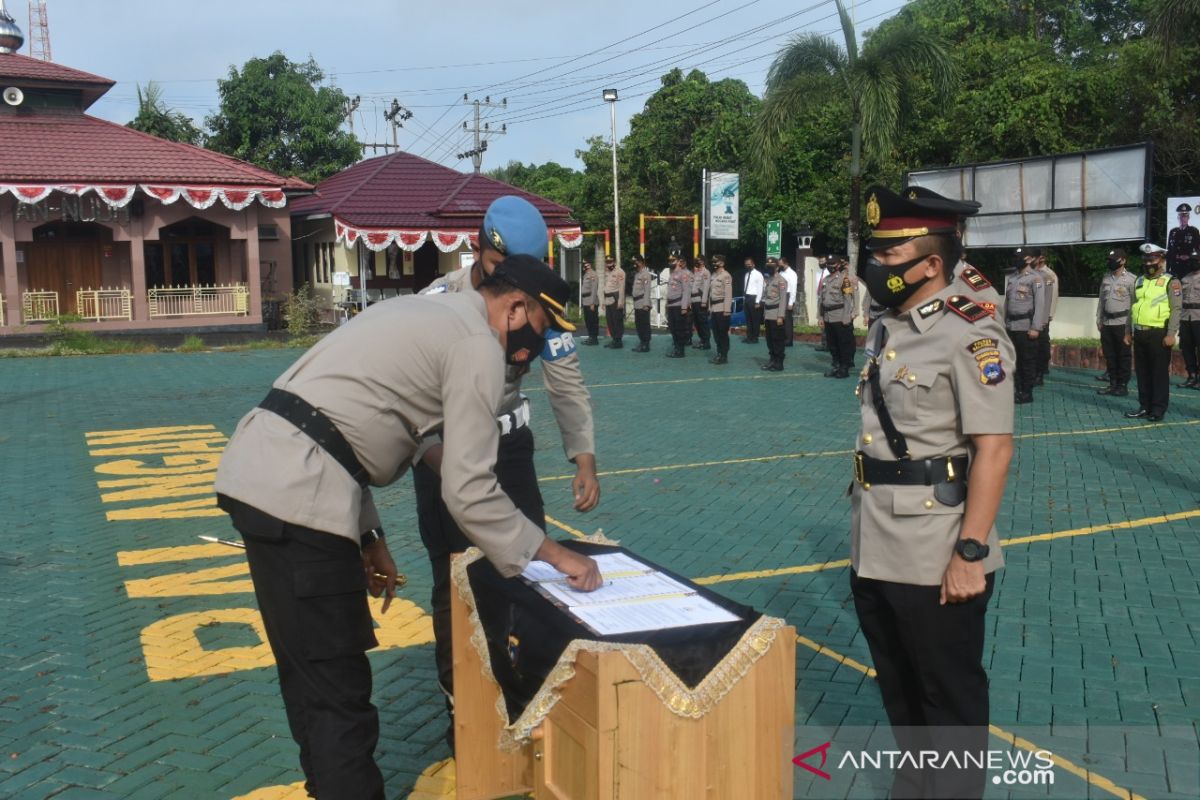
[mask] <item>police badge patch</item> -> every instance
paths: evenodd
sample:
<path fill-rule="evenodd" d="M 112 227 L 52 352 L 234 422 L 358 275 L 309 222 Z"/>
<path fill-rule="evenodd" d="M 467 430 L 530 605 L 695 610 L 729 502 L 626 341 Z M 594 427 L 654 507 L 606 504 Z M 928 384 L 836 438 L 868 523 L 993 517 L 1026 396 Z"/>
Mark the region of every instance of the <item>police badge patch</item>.
<path fill-rule="evenodd" d="M 976 339 L 965 348 L 976 360 L 980 373 L 980 382 L 985 385 L 995 385 L 1003 382 L 1006 374 L 1003 368 L 1001 356 L 996 340 L 991 338 Z"/>

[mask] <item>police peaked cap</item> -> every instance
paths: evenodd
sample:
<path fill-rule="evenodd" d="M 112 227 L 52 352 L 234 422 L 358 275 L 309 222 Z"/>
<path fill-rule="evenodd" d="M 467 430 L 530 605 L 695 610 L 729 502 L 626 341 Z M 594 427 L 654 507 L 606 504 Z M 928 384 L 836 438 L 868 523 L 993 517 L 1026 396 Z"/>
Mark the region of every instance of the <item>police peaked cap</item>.
<path fill-rule="evenodd" d="M 571 294 L 569 286 L 562 278 L 539 259 L 528 254 L 519 254 L 508 257 L 498 264 L 488 280 L 505 283 L 518 289 L 538 301 L 551 319 L 551 326 L 561 331 L 574 331 L 576 327 L 565 318 L 567 304 Z"/>
<path fill-rule="evenodd" d="M 1176 209 L 1177 213 L 1191 213 L 1191 209 L 1188 203 L 1182 203 Z"/>
<path fill-rule="evenodd" d="M 952 200 L 923 187 L 913 186 L 898 194 L 882 185 L 873 185 L 866 190 L 867 222 L 873 229 L 865 247 L 872 250 L 889 248 L 922 236 L 957 233 L 959 221 L 978 212 L 981 205 L 974 201 Z"/>

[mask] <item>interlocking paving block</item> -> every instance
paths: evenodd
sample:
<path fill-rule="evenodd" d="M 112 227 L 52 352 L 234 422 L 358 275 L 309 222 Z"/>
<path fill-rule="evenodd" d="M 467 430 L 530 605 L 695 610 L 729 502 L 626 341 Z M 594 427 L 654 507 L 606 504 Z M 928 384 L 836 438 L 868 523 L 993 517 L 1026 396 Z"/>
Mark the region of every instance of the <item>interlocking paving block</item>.
<path fill-rule="evenodd" d="M 228 654 L 261 646 L 249 621 L 223 622 L 188 639 L 185 621 L 163 640 L 150 636 L 156 623 L 255 607 L 252 593 L 234 584 L 215 594 L 195 594 L 197 571 L 240 563 L 233 553 L 155 562 L 144 558 L 153 549 L 195 547 L 198 534 L 231 535 L 223 516 L 108 520 L 107 513 L 136 503 L 103 502 L 97 467 L 113 459 L 90 455 L 87 432 L 209 425 L 209 435 L 226 436 L 299 351 L 248 352 L 6 360 L 0 399 L 10 419 L 0 441 L 30 457 L 0 460 L 4 536 L 0 541 L 0 614 L 7 624 L 0 659 L 0 797 L 230 797 L 299 781 L 298 766 L 270 663 Z M 1132 424 L 1119 417 L 1126 405 L 1095 396 L 1091 372 L 1056 369 L 1034 405 L 1016 410 L 1016 452 L 998 523 L 1002 538 L 1057 534 L 1059 538 L 1010 543 L 990 608 L 985 660 L 991 679 L 992 718 L 997 725 L 1055 725 L 1060 756 L 1147 796 L 1196 797 L 1195 721 L 1200 710 L 1200 495 L 1193 474 L 1200 441 L 1200 395 L 1175 392 L 1164 425 Z M 786 372 L 768 377 L 757 368 L 765 349 L 734 343 L 729 366 L 715 370 L 702 358 L 662 359 L 664 340 L 656 337 L 654 360 L 597 347 L 580 350 L 595 409 L 602 502 L 591 514 L 572 510 L 571 474 L 536 366 L 527 380 L 546 512 L 565 525 L 589 534 L 599 528 L 643 555 L 693 578 L 809 566 L 809 570 L 713 583 L 714 590 L 784 618 L 829 655 L 797 644 L 797 724 L 887 727 L 876 684 L 842 657 L 871 666 L 848 589 L 849 457 L 858 420 L 851 384 L 819 377 L 828 360 L 804 344 L 789 350 Z M 447 758 L 443 701 L 435 686 L 431 645 L 417 642 L 371 654 L 383 727 L 377 756 L 391 796 L 408 796 L 429 766 Z M 410 577 L 403 596 L 427 612 L 431 580 L 417 531 L 411 481 L 406 479 L 376 494 L 399 568 Z M 204 661 L 216 672 L 152 681 L 144 645 L 158 642 L 167 665 Z M 1096 732 L 1126 724 L 1132 732 L 1160 724 L 1162 735 L 1142 745 Z M 847 796 L 878 796 L 887 781 L 860 775 L 838 786 Z M 1056 788 L 1071 796 L 1111 796 L 1062 771 Z M 159 594 L 132 597 L 130 582 L 156 578 Z M 989 790 L 988 796 L 1056 796 L 1051 792 Z M 797 773 L 797 796 L 815 790 Z M 123 566 L 118 553 L 144 554 Z"/>

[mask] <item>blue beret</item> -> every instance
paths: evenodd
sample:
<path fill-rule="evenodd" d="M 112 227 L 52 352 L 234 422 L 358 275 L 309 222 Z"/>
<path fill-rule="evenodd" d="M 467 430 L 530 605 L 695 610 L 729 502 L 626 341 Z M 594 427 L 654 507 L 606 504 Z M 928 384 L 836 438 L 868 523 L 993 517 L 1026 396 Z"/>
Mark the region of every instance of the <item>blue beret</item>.
<path fill-rule="evenodd" d="M 546 257 L 548 249 L 548 229 L 540 213 L 529 201 L 517 196 L 507 195 L 496 199 L 489 207 L 485 215 L 481 232 L 481 246 L 486 245 L 506 256 L 519 255 L 529 255 L 541 259 Z"/>

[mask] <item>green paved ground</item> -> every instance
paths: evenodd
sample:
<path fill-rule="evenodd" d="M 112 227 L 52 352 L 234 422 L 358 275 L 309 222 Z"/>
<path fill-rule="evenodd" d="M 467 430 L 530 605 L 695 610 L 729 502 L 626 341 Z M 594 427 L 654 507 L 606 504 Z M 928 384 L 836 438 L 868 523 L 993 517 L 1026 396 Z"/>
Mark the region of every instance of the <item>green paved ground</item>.
<path fill-rule="evenodd" d="M 185 613 L 254 607 L 243 585 L 198 589 L 184 578 L 133 598 L 127 581 L 238 564 L 237 552 L 188 561 L 118 564 L 117 553 L 197 544 L 197 534 L 229 534 L 223 517 L 107 521 L 105 514 L 136 503 L 102 502 L 96 467 L 113 459 L 90 455 L 86 432 L 208 424 L 227 435 L 297 351 L 0 360 L 0 401 L 9 421 L 0 435 L 0 610 L 0 797 L 232 797 L 300 778 L 270 666 L 232 662 L 223 674 L 151 681 L 142 630 Z M 1016 796 L 1112 797 L 1104 785 L 1127 788 L 1147 797 L 1200 797 L 1196 723 L 1200 712 L 1200 461 L 1200 393 L 1175 390 L 1165 423 L 1145 426 L 1119 417 L 1132 403 L 1096 396 L 1090 373 L 1056 370 L 1032 407 L 1018 407 L 1018 445 L 1000 523 L 1002 538 L 1075 531 L 1080 535 L 1009 545 L 990 615 L 988 652 L 995 724 L 1098 774 L 1091 782 L 1057 768 L 1054 788 L 1014 790 Z M 602 478 L 602 506 L 587 516 L 571 510 L 568 474 L 543 391 L 532 391 L 548 514 L 588 533 L 598 528 L 645 556 L 694 577 L 824 563 L 847 557 L 847 456 L 853 438 L 857 417 L 851 382 L 822 379 L 823 356 L 803 344 L 790 351 L 785 374 L 769 377 L 757 368 L 766 351 L 734 342 L 730 365 L 713 368 L 694 350 L 683 361 L 663 359 L 663 337 L 649 355 L 584 347 L 582 354 L 595 405 L 601 470 L 632 470 Z M 870 662 L 848 598 L 846 568 L 721 582 L 715 589 L 788 620 L 812 645 L 798 644 L 797 753 L 831 738 L 838 744 L 865 740 L 884 719 L 874 682 L 836 656 Z M 379 753 L 391 796 L 405 796 L 422 769 L 447 756 L 429 644 L 373 654 L 384 730 Z M 393 554 L 411 582 L 404 595 L 426 609 L 430 582 L 415 528 L 410 481 L 379 493 Z M 881 796 L 884 777 L 839 772 L 830 783 L 796 770 L 797 796 Z M 198 649 L 218 654 L 259 644 L 252 626 L 228 622 L 198 628 Z M 1128 522 L 1132 527 L 1095 531 L 1091 527 Z M 643 468 L 736 461 L 649 471 Z"/>

